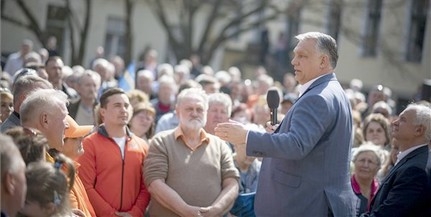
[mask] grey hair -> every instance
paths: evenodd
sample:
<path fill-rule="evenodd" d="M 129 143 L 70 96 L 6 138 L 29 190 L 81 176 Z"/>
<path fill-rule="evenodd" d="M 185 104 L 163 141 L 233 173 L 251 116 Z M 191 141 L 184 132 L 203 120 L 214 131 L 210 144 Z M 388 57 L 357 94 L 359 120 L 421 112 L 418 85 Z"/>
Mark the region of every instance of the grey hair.
<path fill-rule="evenodd" d="M 388 111 L 388 115 L 391 116 L 392 114 L 392 109 L 387 102 L 383 101 L 379 101 L 377 102 L 373 105 L 372 110 L 374 111 L 380 108 L 383 109 L 387 110 Z"/>
<path fill-rule="evenodd" d="M 178 94 L 177 101 L 177 106 L 183 103 L 183 101 L 187 100 L 188 97 L 193 96 L 197 96 L 201 98 L 202 98 L 204 104 L 204 108 L 206 112 L 208 109 L 208 96 L 205 92 L 205 91 L 200 88 L 187 88 L 189 89 L 185 89 Z"/>
<path fill-rule="evenodd" d="M 151 79 L 153 82 L 155 78 L 154 79 L 154 75 L 153 72 L 149 70 L 143 69 L 144 70 L 140 70 L 137 72 L 137 76 L 138 78 L 143 77 L 145 77 Z"/>
<path fill-rule="evenodd" d="M 423 125 L 426 129 L 425 134 L 425 138 L 427 142 L 430 142 L 431 140 L 431 108 L 421 104 L 413 103 L 415 104 L 409 104 L 406 109 L 414 109 L 416 112 L 416 118 L 414 122 L 415 124 L 419 125 Z"/>
<path fill-rule="evenodd" d="M 353 152 L 352 161 L 353 162 L 355 162 L 360 154 L 364 153 L 365 152 L 370 152 L 374 153 L 377 158 L 377 165 L 380 169 L 382 162 L 383 150 L 378 146 L 370 142 L 366 142 L 361 145 Z"/>
<path fill-rule="evenodd" d="M 300 41 L 311 39 L 316 41 L 316 49 L 319 51 L 328 55 L 330 59 L 330 61 L 332 68 L 335 68 L 337 64 L 338 58 L 337 44 L 334 38 L 329 35 L 323 33 L 317 32 L 309 32 L 301 34 L 300 34 L 294 37 Z"/>
<path fill-rule="evenodd" d="M 100 67 L 108 68 L 110 63 L 109 62 L 109 61 L 103 58 L 99 58 L 95 60 L 94 61 L 92 65 L 92 70 L 94 70 L 95 71 L 97 67 L 101 66 Z"/>
<path fill-rule="evenodd" d="M 157 76 L 160 77 L 164 75 L 167 75 L 172 77 L 174 74 L 174 69 L 172 65 L 168 63 L 162 63 L 164 64 L 160 64 L 157 68 Z"/>
<path fill-rule="evenodd" d="M 96 82 L 100 87 L 101 83 L 101 78 L 100 74 L 92 70 L 88 69 L 84 71 L 83 70 L 82 75 L 81 73 L 77 79 L 77 82 L 80 84 L 83 78 L 87 77 L 91 77 L 92 80 Z"/>
<path fill-rule="evenodd" d="M 229 95 L 228 95 L 224 93 L 213 93 L 208 96 L 208 103 L 210 107 L 213 104 L 222 104 L 225 108 L 227 110 L 227 114 L 230 118 L 232 110 L 232 101 Z"/>
<path fill-rule="evenodd" d="M 31 122 L 40 115 L 40 113 L 44 111 L 47 112 L 52 112 L 52 109 L 56 106 L 63 103 L 67 106 L 68 100 L 67 95 L 61 91 L 52 89 L 40 89 L 31 93 L 24 101 L 20 109 L 21 119 L 22 124 Z"/>
<path fill-rule="evenodd" d="M 15 104 L 23 97 L 21 96 L 27 96 L 30 92 L 40 88 L 41 89 L 51 89 L 53 88 L 52 84 L 48 81 L 38 76 L 34 75 L 25 75 L 16 80 L 16 81 L 13 86 L 14 105 Z"/>

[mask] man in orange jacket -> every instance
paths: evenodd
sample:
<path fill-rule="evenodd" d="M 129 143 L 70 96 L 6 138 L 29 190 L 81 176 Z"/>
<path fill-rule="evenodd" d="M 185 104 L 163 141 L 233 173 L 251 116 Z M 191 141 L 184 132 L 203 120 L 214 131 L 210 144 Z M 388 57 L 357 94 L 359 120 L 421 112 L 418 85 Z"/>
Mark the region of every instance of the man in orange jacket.
<path fill-rule="evenodd" d="M 99 113 L 104 123 L 98 127 L 98 130 L 87 137 L 83 139 L 84 154 L 77 160 L 81 165 L 78 170 L 80 176 L 97 216 L 111 217 L 124 216 L 142 217 L 150 200 L 150 195 L 144 184 L 142 166 L 147 153 L 148 147 L 147 143 L 143 140 L 132 134 L 127 128 L 127 124 L 130 119 L 131 107 L 128 97 L 122 89 L 116 88 L 105 91 L 100 98 L 100 108 Z"/>

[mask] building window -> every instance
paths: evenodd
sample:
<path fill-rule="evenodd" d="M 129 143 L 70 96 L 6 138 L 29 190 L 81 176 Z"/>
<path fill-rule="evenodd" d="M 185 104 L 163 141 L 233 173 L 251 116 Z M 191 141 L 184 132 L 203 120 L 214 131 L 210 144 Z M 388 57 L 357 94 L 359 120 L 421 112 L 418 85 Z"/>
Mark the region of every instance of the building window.
<path fill-rule="evenodd" d="M 107 57 L 111 57 L 116 55 L 124 57 L 126 52 L 125 33 L 126 31 L 124 19 L 115 17 L 108 17 L 106 34 L 105 37 L 105 44 L 104 46 Z"/>
<path fill-rule="evenodd" d="M 340 32 L 341 23 L 342 1 L 340 0 L 328 0 L 329 2 L 329 8 L 327 16 L 326 29 L 327 33 L 332 36 L 335 40 L 338 40 L 339 30 Z"/>
<path fill-rule="evenodd" d="M 58 55 L 63 56 L 63 53 L 66 42 L 69 42 L 68 34 L 64 34 L 66 33 L 66 29 L 65 27 L 67 23 L 67 9 L 64 7 L 53 5 L 48 5 L 46 27 L 47 36 L 53 36 L 56 38 L 57 42 L 57 46 L 56 50 L 58 53 Z"/>
<path fill-rule="evenodd" d="M 377 55 L 378 37 L 379 33 L 379 29 L 381 18 L 382 4 L 382 0 L 367 0 L 367 9 L 364 34 L 362 40 L 362 56 L 367 57 L 373 57 Z"/>
<path fill-rule="evenodd" d="M 429 0 L 410 0 L 409 19 L 409 23 L 407 31 L 407 43 L 406 56 L 406 60 L 412 62 L 421 62 L 422 56 L 425 37 L 426 29 L 427 13 L 429 9 Z"/>

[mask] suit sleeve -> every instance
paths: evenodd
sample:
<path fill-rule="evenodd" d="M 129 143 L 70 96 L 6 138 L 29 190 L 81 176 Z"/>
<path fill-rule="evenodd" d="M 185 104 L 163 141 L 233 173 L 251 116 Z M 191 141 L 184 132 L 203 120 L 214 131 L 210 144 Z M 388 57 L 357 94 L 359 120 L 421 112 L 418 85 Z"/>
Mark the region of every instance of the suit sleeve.
<path fill-rule="evenodd" d="M 107 203 L 95 189 L 94 187 L 96 183 L 96 164 L 95 149 L 94 145 L 92 141 L 88 139 L 84 139 L 83 144 L 85 151 L 83 155 L 77 160 L 81 165 L 78 170 L 79 170 L 79 175 L 83 184 L 85 188 L 90 201 L 95 211 L 97 216 L 116 216 L 115 214 L 116 210 Z"/>
<path fill-rule="evenodd" d="M 249 131 L 247 141 L 247 155 L 261 157 L 267 157 L 280 158 L 290 160 L 298 160 L 304 158 L 316 145 L 326 132 L 331 130 L 337 111 L 331 110 L 328 105 L 328 103 L 321 95 L 311 95 L 299 101 L 292 112 L 290 123 L 282 123 L 281 127 L 278 133 L 271 134 L 252 131 Z"/>
<path fill-rule="evenodd" d="M 376 207 L 373 207 L 373 211 L 368 215 L 373 217 L 382 216 L 388 216 L 395 217 L 400 216 L 400 217 L 409 215 L 409 211 L 414 204 L 418 203 L 421 197 L 426 189 L 428 180 L 425 171 L 417 167 L 410 167 L 405 170 L 400 172 L 395 179 L 391 187 L 385 200 Z M 382 188 L 386 187 L 383 184 Z"/>

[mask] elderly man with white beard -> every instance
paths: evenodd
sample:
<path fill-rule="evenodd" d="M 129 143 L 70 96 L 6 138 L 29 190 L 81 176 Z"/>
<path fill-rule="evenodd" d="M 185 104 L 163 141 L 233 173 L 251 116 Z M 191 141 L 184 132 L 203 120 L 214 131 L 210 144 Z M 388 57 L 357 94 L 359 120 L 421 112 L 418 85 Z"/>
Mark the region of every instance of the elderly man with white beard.
<path fill-rule="evenodd" d="M 176 107 L 176 113 L 179 119 L 179 126 L 175 129 L 159 133 L 152 139 L 148 155 L 144 163 L 144 172 L 145 182 L 153 200 L 149 208 L 150 216 L 221 216 L 228 212 L 238 194 L 238 184 L 239 174 L 234 165 L 231 151 L 226 142 L 204 131 L 208 108 L 208 97 L 202 89 L 191 88 L 184 90 L 179 94 Z"/>

